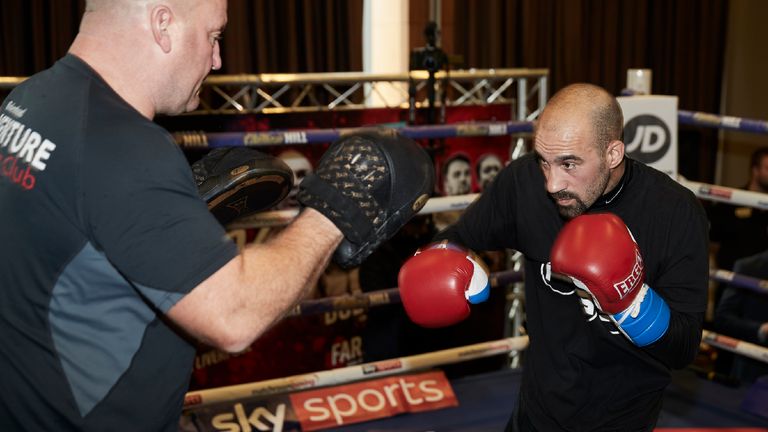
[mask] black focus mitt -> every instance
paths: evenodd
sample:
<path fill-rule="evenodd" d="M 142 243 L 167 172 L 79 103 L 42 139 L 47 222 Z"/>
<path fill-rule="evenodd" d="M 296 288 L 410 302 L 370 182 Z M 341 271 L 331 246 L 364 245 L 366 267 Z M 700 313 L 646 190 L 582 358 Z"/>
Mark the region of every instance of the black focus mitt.
<path fill-rule="evenodd" d="M 240 217 L 271 208 L 287 196 L 293 185 L 293 174 L 289 167 L 280 159 L 251 148 L 243 147 L 215 148 L 191 165 L 200 196 L 206 201 L 211 212 L 221 224 L 225 225 Z"/>
<path fill-rule="evenodd" d="M 320 160 L 314 173 L 307 176 L 301 183 L 297 199 L 302 205 L 314 208 L 331 220 L 344 235 L 344 239 L 333 255 L 334 262 L 346 268 L 358 265 L 382 243 L 396 234 L 404 224 L 422 208 L 433 191 L 434 183 L 434 168 L 430 157 L 422 147 L 410 139 L 396 134 L 357 133 L 344 136 L 331 145 Z"/>

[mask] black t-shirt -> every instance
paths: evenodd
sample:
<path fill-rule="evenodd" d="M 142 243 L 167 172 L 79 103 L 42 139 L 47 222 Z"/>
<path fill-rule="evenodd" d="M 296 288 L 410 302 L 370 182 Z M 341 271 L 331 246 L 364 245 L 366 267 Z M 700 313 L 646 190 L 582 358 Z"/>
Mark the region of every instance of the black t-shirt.
<path fill-rule="evenodd" d="M 164 315 L 179 299 L 234 257 L 237 250 L 198 195 L 186 158 L 165 130 L 142 116 L 115 93 L 91 68 L 70 54 L 51 67 L 18 85 L 3 103 L 0 118 L 0 302 L 0 430 L 93 431 L 118 430 L 143 431 L 176 430 L 194 356 L 194 347 L 171 327 Z"/>
<path fill-rule="evenodd" d="M 693 194 L 662 173 L 630 159 L 625 160 L 627 168 L 620 184 L 591 208 L 589 213 L 610 212 L 622 217 L 637 241 L 646 266 L 646 282 L 665 300 L 672 310 L 670 329 L 659 341 L 645 348 L 638 348 L 617 331 L 614 324 L 597 309 L 592 301 L 579 296 L 573 285 L 545 278 L 551 247 L 564 222 L 544 188 L 544 178 L 533 154 L 516 159 L 499 174 L 492 185 L 466 211 L 460 220 L 437 237 L 451 239 L 475 250 L 516 249 L 525 255 L 526 326 L 530 339 L 525 362 L 521 392 L 530 420 L 538 430 L 597 431 L 627 431 L 648 430 L 655 422 L 660 409 L 663 390 L 670 381 L 669 368 L 682 367 L 693 359 L 700 343 L 708 280 L 707 257 L 707 221 L 702 207 Z"/>

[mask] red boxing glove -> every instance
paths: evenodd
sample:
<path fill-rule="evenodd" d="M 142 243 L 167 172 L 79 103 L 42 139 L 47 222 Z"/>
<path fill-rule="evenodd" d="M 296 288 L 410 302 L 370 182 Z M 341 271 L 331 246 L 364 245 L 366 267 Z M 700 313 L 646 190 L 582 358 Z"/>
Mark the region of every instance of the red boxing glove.
<path fill-rule="evenodd" d="M 488 298 L 490 291 L 487 271 L 476 256 L 469 251 L 445 242 L 433 244 L 421 249 L 402 266 L 398 279 L 402 303 L 410 319 L 423 327 L 434 328 L 452 325 L 464 320 L 470 313 L 469 303 L 478 303 Z"/>
<path fill-rule="evenodd" d="M 551 255 L 552 271 L 570 277 L 577 286 L 590 292 L 594 298 L 597 305 L 603 312 L 614 314 L 625 310 L 630 305 L 639 289 L 643 284 L 645 277 L 643 262 L 638 247 L 624 223 L 618 216 L 608 213 L 582 215 L 568 222 L 560 232 L 552 248 Z M 581 282 L 585 287 L 579 286 Z"/>
<path fill-rule="evenodd" d="M 565 225 L 556 239 L 551 252 L 552 272 L 568 276 L 577 287 L 590 293 L 598 308 L 611 316 L 624 335 L 639 347 L 653 343 L 663 336 L 669 326 L 670 309 L 663 299 L 644 283 L 645 277 L 644 265 L 637 245 L 630 231 L 619 217 L 613 214 L 586 214 L 575 218 Z"/>

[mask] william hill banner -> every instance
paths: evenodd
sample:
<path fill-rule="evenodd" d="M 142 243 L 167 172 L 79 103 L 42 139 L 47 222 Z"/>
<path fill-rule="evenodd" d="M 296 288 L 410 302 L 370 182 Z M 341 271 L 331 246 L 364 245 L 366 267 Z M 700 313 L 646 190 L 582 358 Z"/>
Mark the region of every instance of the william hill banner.
<path fill-rule="evenodd" d="M 414 413 L 458 406 L 458 402 L 449 382 L 442 371 L 433 371 L 424 373 L 394 376 L 350 384 L 269 397 L 252 398 L 184 410 L 179 430 L 184 432 L 213 431 L 242 432 L 269 431 L 311 431 L 337 428 L 341 426 L 384 418 L 406 413 Z"/>

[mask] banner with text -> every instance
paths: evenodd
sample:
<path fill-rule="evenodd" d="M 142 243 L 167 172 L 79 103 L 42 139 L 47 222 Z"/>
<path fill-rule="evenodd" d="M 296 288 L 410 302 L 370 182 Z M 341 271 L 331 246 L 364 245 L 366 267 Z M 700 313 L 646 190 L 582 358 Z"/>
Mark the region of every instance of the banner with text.
<path fill-rule="evenodd" d="M 458 401 L 450 384 L 444 373 L 440 370 L 421 373 L 393 376 L 361 382 L 304 391 L 287 395 L 261 396 L 184 410 L 179 427 L 179 432 L 193 432 L 310 431 L 332 429 L 345 425 L 385 418 L 400 414 L 421 412 L 458 406 Z"/>

